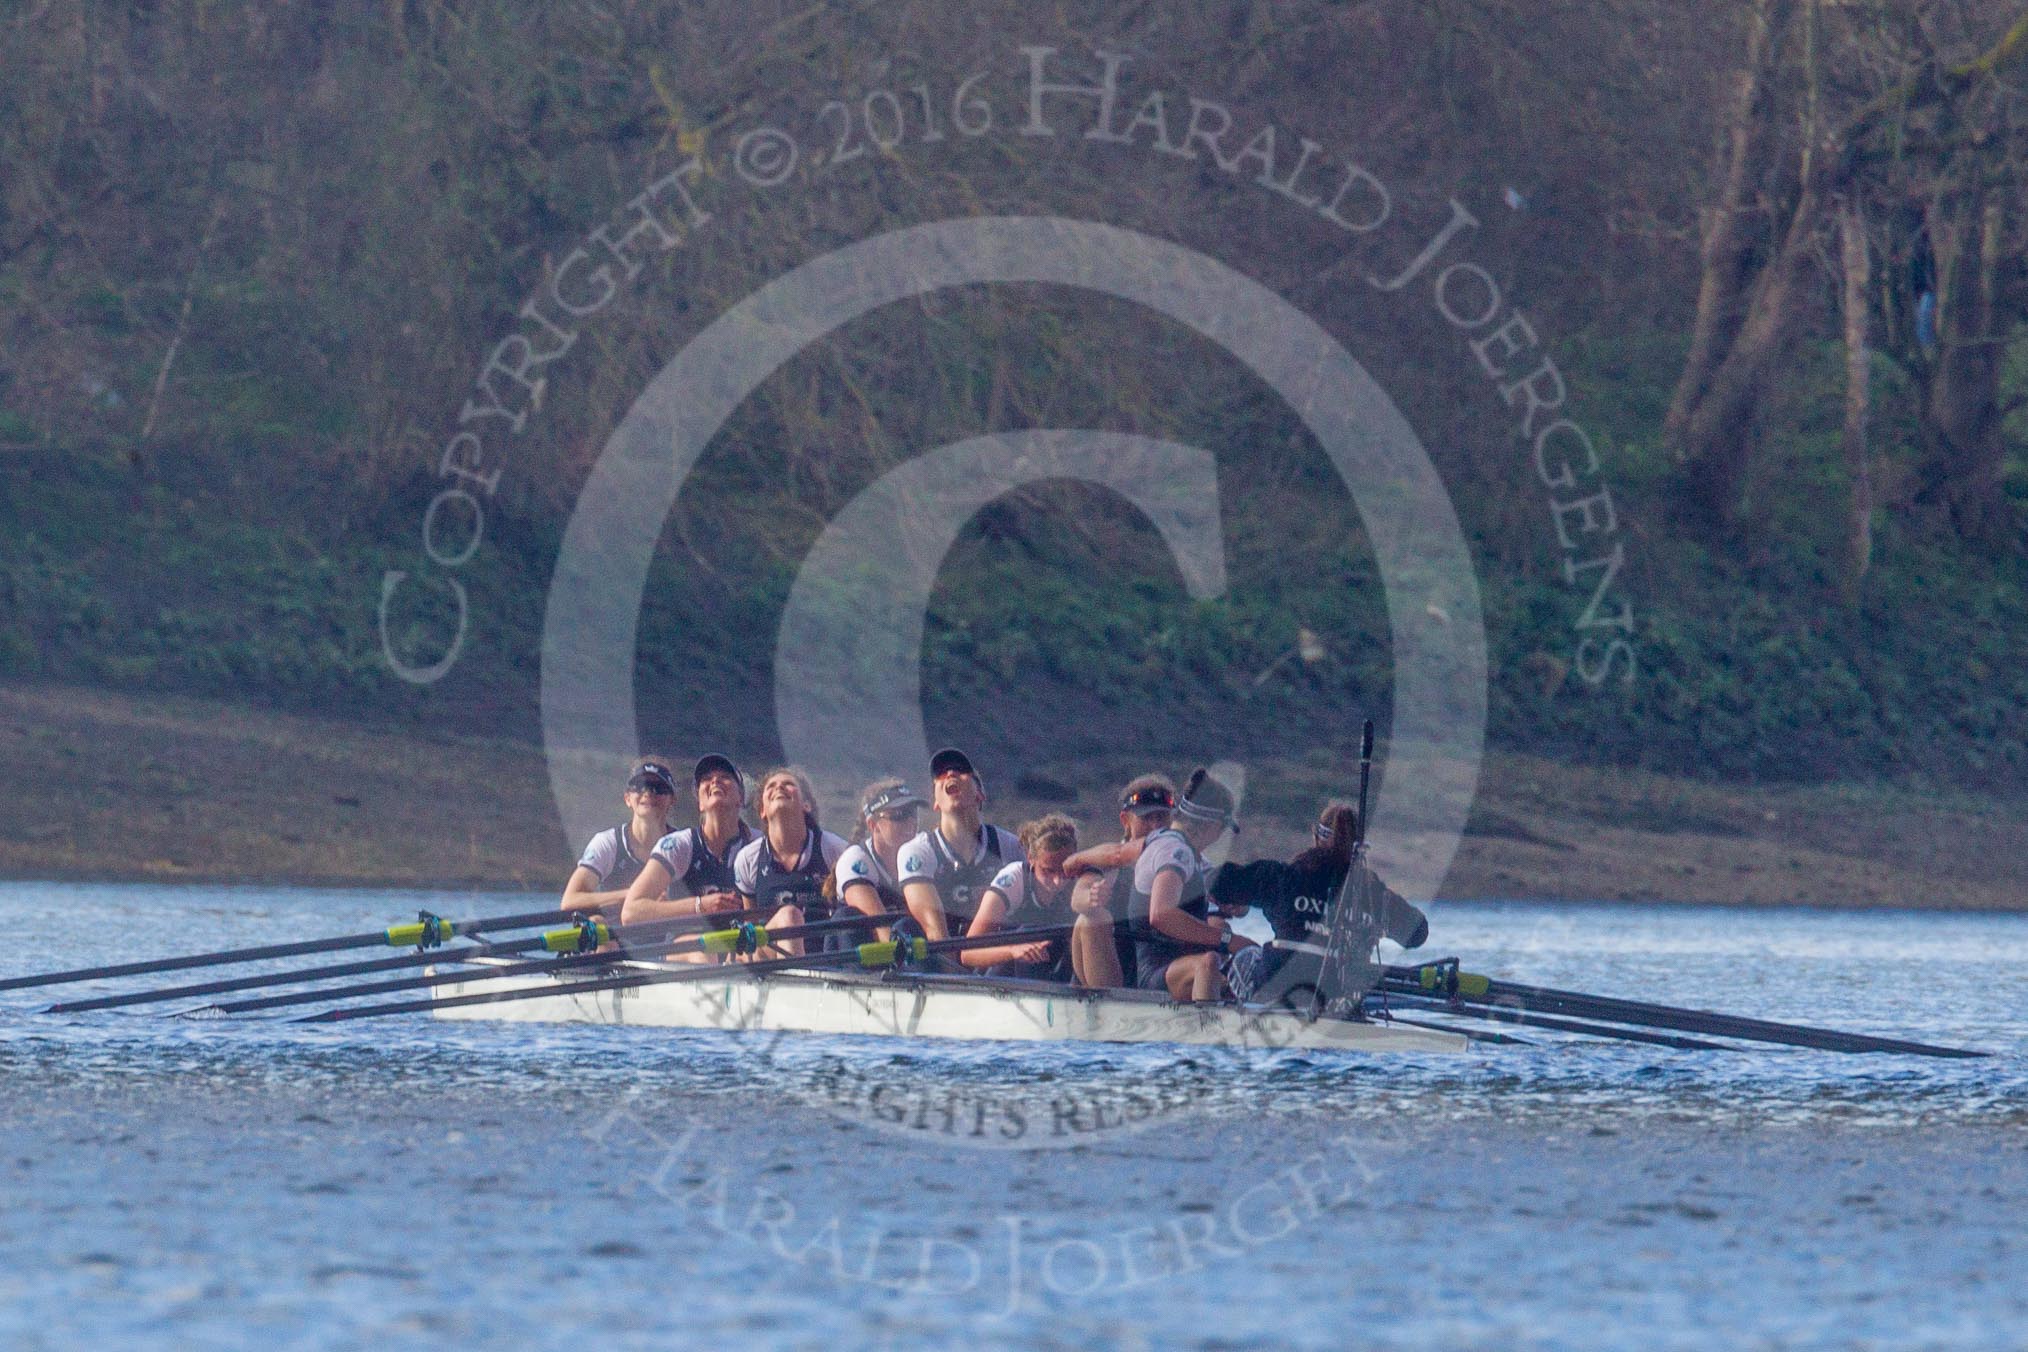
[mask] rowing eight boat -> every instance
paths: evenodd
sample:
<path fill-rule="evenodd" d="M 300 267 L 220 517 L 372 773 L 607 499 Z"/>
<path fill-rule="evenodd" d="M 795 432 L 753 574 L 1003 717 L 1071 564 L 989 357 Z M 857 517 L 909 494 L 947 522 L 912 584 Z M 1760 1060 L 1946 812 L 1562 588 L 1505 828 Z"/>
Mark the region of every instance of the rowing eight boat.
<path fill-rule="evenodd" d="M 749 976 L 728 967 L 723 978 L 617 987 L 611 983 L 620 970 L 668 972 L 662 963 L 622 963 L 601 969 L 474 979 L 436 987 L 435 1018 L 587 1023 L 675 1028 L 984 1040 L 1183 1044 L 1351 1052 L 1457 1052 L 1471 1045 L 1462 1034 L 1394 1023 L 1364 1023 L 1215 1004 L 1178 1004 L 1159 994 L 1125 990 L 1089 992 L 1047 983 L 911 972 L 863 973 L 771 971 Z M 456 1004 L 451 1001 L 511 993 L 516 998 Z M 552 995 L 521 996 L 548 985 Z"/>

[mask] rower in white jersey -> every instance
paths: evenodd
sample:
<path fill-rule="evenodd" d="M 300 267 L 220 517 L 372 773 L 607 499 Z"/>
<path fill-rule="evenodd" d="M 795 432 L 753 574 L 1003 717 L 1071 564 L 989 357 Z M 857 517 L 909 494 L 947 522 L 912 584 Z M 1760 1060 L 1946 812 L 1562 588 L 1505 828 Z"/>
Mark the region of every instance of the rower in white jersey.
<path fill-rule="evenodd" d="M 585 847 L 562 892 L 561 909 L 567 911 L 605 910 L 617 915 L 657 844 L 667 831 L 674 800 L 674 779 L 670 768 L 659 758 L 648 758 L 638 762 L 629 777 L 623 799 L 629 818 L 618 825 L 596 834 Z"/>
<path fill-rule="evenodd" d="M 967 936 L 976 938 L 1004 930 L 1042 929 L 1072 925 L 1080 916 L 1073 908 L 1072 890 L 1076 877 L 1065 867 L 1078 845 L 1076 824 L 1062 813 L 1051 813 L 1023 824 L 1018 836 L 1026 858 L 1004 866 L 985 890 Z M 963 950 L 960 961 L 965 968 L 984 969 L 988 976 L 1070 984 L 1077 975 L 1071 943 L 1065 939 L 1042 939 Z"/>
<path fill-rule="evenodd" d="M 793 767 L 779 767 L 763 776 L 759 793 L 762 833 L 734 857 L 735 886 L 745 906 L 765 912 L 767 928 L 777 929 L 825 921 L 845 907 L 834 905 L 833 872 L 848 847 L 843 839 L 819 826 L 815 794 L 807 775 Z M 762 957 L 801 956 L 806 950 L 805 940 L 793 939 L 762 948 Z M 855 931 L 840 942 L 862 942 L 865 933 Z M 812 943 L 806 949 L 814 952 L 828 945 Z"/>
<path fill-rule="evenodd" d="M 902 847 L 897 864 L 906 908 L 929 940 L 940 941 L 964 931 L 971 921 L 986 887 L 1005 865 L 1023 858 L 1015 835 L 981 821 L 985 793 L 981 779 L 963 752 L 948 747 L 933 755 L 930 766 L 937 823 Z"/>
<path fill-rule="evenodd" d="M 1126 920 L 1134 868 L 1146 839 L 1171 826 L 1177 796 L 1171 780 L 1158 773 L 1148 773 L 1131 780 L 1121 793 L 1119 817 L 1123 838 L 1118 842 L 1091 846 L 1074 853 L 1065 863 L 1065 870 L 1078 878 L 1071 903 L 1078 916 L 1072 939 L 1072 956 L 1078 984 L 1091 988 L 1136 987 L 1136 944 Z"/>
<path fill-rule="evenodd" d="M 656 844 L 633 888 L 628 891 L 620 919 L 625 925 L 737 910 L 741 906 L 734 884 L 732 861 L 737 853 L 757 836 L 741 817 L 746 798 L 743 778 L 730 758 L 714 753 L 700 757 L 692 771 L 698 818 L 697 825 L 665 834 Z"/>
<path fill-rule="evenodd" d="M 1137 984 L 1144 990 L 1165 991 L 1175 1000 L 1201 1002 L 1219 999 L 1224 993 L 1223 960 L 1253 943 L 1209 916 L 1206 869 L 1202 854 L 1229 829 L 1237 830 L 1236 797 L 1201 767 L 1193 773 L 1176 805 L 1176 825 L 1148 835 L 1135 862 L 1128 916 L 1136 936 Z"/>
<path fill-rule="evenodd" d="M 924 802 L 903 780 L 891 778 L 870 783 L 861 796 L 860 825 L 855 843 L 840 857 L 834 874 L 838 899 L 867 915 L 905 914 L 906 906 L 898 874 L 899 851 L 918 834 L 918 813 Z"/>

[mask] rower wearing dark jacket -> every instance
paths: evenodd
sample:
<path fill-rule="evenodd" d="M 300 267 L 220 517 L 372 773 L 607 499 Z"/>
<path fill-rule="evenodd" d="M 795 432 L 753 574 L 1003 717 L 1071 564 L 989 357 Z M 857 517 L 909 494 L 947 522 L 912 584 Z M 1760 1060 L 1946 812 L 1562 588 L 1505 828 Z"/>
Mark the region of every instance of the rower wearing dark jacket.
<path fill-rule="evenodd" d="M 943 940 L 969 926 L 985 888 L 1005 865 L 1022 857 L 1015 836 L 980 820 L 985 794 L 982 781 L 965 754 L 951 747 L 935 753 L 929 764 L 937 823 L 904 846 L 898 857 L 899 876 L 907 908 L 929 940 Z"/>
<path fill-rule="evenodd" d="M 1351 872 L 1358 822 L 1356 809 L 1340 801 L 1325 806 L 1314 829 L 1315 845 L 1290 861 L 1264 860 L 1220 866 L 1209 882 L 1210 897 L 1223 910 L 1260 909 L 1276 937 L 1257 953 L 1243 953 L 1235 959 L 1228 974 L 1234 994 L 1241 999 L 1282 999 L 1295 992 L 1319 989 L 1334 908 Z M 1372 923 L 1362 935 L 1355 930 L 1353 961 L 1366 963 L 1378 938 L 1385 937 L 1408 949 L 1425 943 L 1429 926 L 1423 912 L 1391 890 L 1362 863 L 1362 879 L 1354 879 L 1355 889 L 1363 881 Z"/>

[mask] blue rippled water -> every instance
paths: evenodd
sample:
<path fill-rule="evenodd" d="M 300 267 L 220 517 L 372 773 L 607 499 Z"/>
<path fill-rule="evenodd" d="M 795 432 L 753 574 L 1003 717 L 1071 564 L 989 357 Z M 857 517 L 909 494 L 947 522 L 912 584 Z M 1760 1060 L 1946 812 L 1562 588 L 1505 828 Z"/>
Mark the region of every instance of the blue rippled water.
<path fill-rule="evenodd" d="M 933 1343 L 1449 1347 L 2028 1346 L 2022 1229 L 2028 1201 L 2028 918 L 1953 914 L 1456 904 L 1438 907 L 1432 948 L 1498 977 L 1988 1049 L 1970 1062 L 1769 1051 L 1701 1053 L 1552 1038 L 1458 1056 L 1353 1056 L 887 1042 L 395 1019 L 342 1025 L 163 1017 L 143 1010 L 48 1017 L 36 992 L 0 993 L 0 1335 L 9 1345 L 440 1346 Z M 0 911 L 13 935 L 0 975 L 382 927 L 425 906 L 453 917 L 532 909 L 527 896 L 0 884 Z M 989 1112 L 1025 1123 L 1018 1136 L 980 1140 L 961 1125 Z M 869 1086 L 908 1113 L 870 1111 Z"/>

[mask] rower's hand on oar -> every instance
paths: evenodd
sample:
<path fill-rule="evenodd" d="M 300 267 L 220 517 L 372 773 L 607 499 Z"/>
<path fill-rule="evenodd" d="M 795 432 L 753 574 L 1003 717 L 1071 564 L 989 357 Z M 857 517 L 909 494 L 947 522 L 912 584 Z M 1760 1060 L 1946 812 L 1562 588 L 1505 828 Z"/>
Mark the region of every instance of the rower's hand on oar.
<path fill-rule="evenodd" d="M 1051 941 L 1038 941 L 1011 947 L 1011 961 L 1026 963 L 1042 962 L 1049 958 L 1051 950 Z"/>
<path fill-rule="evenodd" d="M 704 894 L 699 899 L 699 914 L 706 914 L 733 911 L 743 908 L 737 893 L 729 891 L 720 891 Z"/>

